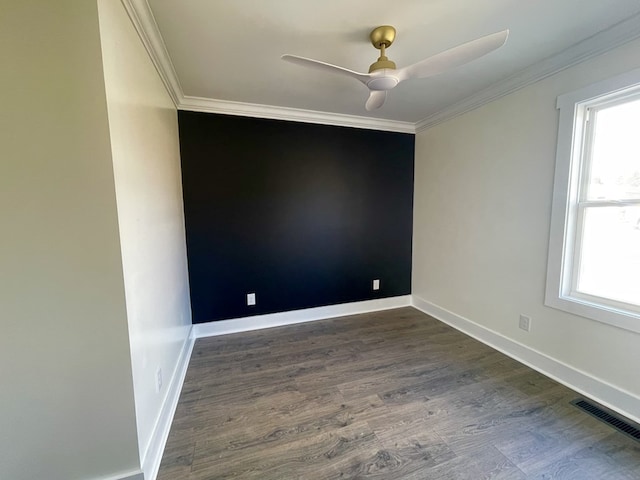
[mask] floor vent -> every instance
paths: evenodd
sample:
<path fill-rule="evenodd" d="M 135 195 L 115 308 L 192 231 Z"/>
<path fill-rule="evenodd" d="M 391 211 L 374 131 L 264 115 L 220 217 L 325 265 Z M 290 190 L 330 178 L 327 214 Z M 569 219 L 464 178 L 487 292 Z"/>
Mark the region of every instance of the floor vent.
<path fill-rule="evenodd" d="M 631 422 L 626 420 L 622 417 L 612 412 L 606 411 L 602 408 L 591 403 L 583 399 L 576 399 L 570 403 L 619 431 L 637 441 L 640 441 L 640 428 L 631 424 Z"/>

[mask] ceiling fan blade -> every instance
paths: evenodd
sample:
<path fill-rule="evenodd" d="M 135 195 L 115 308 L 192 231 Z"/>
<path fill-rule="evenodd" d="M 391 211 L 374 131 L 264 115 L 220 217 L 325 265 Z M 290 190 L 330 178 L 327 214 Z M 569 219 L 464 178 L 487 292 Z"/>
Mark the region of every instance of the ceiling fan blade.
<path fill-rule="evenodd" d="M 436 75 L 453 68 L 460 66 L 487 54 L 500 47 L 506 42 L 510 30 L 504 30 L 460 45 L 398 70 L 396 74 L 400 81 L 412 78 L 423 78 Z"/>
<path fill-rule="evenodd" d="M 371 75 L 357 72 L 338 66 L 312 59 L 286 54 L 281 57 L 285 61 L 295 64 L 322 70 L 326 72 L 338 74 L 351 77 L 365 83 L 371 78 Z"/>
<path fill-rule="evenodd" d="M 379 108 L 383 105 L 386 99 L 387 95 L 387 90 L 370 90 L 370 93 L 365 105 L 366 110 L 369 111 Z"/>

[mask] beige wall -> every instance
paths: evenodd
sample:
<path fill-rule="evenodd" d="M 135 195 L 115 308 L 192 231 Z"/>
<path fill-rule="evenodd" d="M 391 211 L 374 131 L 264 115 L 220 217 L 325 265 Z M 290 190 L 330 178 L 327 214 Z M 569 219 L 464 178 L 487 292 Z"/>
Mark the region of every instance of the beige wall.
<path fill-rule="evenodd" d="M 0 478 L 10 480 L 67 480 L 100 478 L 138 470 L 139 465 L 125 301 L 110 146 L 96 2 L 83 0 L 5 0 L 0 7 L 0 43 L 2 108 L 0 112 L 0 313 L 2 325 L 0 344 Z"/>
<path fill-rule="evenodd" d="M 640 335 L 543 306 L 558 121 L 556 96 L 640 66 L 640 42 L 636 41 L 599 57 L 583 63 L 417 135 L 416 155 L 413 281 L 413 295 L 454 313 L 598 380 L 640 399 L 638 368 L 640 361 Z M 519 313 L 532 316 L 531 333 L 517 329 Z M 626 412 L 640 419 L 640 401 L 627 408 Z"/>
<path fill-rule="evenodd" d="M 177 111 L 120 1 L 99 0 L 100 26 L 112 151 L 130 338 L 139 443 L 142 465 L 148 464 L 147 454 L 170 384 L 191 325 L 178 134 Z M 162 370 L 162 389 L 156 392 L 156 372 Z"/>

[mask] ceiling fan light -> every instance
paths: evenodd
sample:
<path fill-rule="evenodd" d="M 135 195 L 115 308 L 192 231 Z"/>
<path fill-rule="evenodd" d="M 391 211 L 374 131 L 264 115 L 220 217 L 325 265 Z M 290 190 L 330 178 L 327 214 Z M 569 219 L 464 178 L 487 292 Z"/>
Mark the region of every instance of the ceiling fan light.
<path fill-rule="evenodd" d="M 371 90 L 380 90 L 384 91 L 389 90 L 395 87 L 399 82 L 399 81 L 396 77 L 388 75 L 373 78 L 366 83 L 367 87 Z"/>

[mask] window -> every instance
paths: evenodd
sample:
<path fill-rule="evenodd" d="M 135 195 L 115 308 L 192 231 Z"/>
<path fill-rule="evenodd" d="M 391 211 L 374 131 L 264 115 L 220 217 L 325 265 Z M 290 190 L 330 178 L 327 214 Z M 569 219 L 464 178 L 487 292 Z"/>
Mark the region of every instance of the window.
<path fill-rule="evenodd" d="M 559 97 L 560 119 L 550 238 L 546 296 L 545 301 L 547 305 L 640 333 L 640 69 Z"/>

